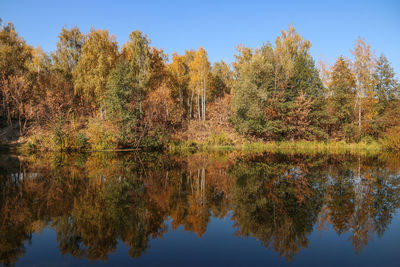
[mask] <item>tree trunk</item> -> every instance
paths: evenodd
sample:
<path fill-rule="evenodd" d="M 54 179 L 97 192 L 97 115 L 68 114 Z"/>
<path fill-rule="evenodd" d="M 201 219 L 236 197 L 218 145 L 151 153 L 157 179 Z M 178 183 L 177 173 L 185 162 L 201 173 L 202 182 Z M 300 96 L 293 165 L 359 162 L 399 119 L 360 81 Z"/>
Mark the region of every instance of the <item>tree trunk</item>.
<path fill-rule="evenodd" d="M 201 93 L 201 120 L 203 120 L 204 114 L 204 99 L 203 88 L 202 86 L 200 91 Z"/>
<path fill-rule="evenodd" d="M 19 129 L 20 135 L 22 135 L 22 131 L 21 116 L 19 110 L 18 112 L 18 117 Z"/>
<path fill-rule="evenodd" d="M 204 81 L 203 79 L 201 83 L 202 85 L 201 89 L 202 99 L 202 120 L 204 120 Z"/>
<path fill-rule="evenodd" d="M 206 116 L 206 82 L 204 78 L 203 82 L 203 86 L 204 90 L 203 88 L 204 98 L 204 105 L 203 103 L 204 110 L 204 114 L 203 119 L 205 122 Z"/>
<path fill-rule="evenodd" d="M 9 107 L 7 107 L 7 117 L 8 125 L 12 127 L 13 126 L 12 122 L 11 113 Z"/>
<path fill-rule="evenodd" d="M 362 98 L 360 94 L 359 103 L 359 108 L 358 112 L 359 118 L 358 124 L 359 132 L 359 141 L 361 137 L 361 136 L 362 120 L 361 122 L 362 106 Z"/>
<path fill-rule="evenodd" d="M 27 122 L 27 118 L 25 118 L 22 131 L 24 134 L 25 132 Z"/>
<path fill-rule="evenodd" d="M 168 112 L 169 114 L 168 107 L 168 103 L 165 104 L 166 108 L 166 123 L 168 120 L 168 116 L 169 116 Z"/>
<path fill-rule="evenodd" d="M 179 91 L 180 105 L 180 112 L 181 122 L 183 119 L 183 100 L 182 93 L 182 89 L 183 88 L 179 87 Z"/>
<path fill-rule="evenodd" d="M 7 117 L 7 110 L 5 98 L 5 94 L 6 93 L 2 92 L 2 97 L 3 111 L 3 115 L 6 120 Z"/>
<path fill-rule="evenodd" d="M 188 109 L 189 107 L 189 112 L 187 114 L 187 119 L 190 120 L 192 107 L 191 106 L 191 102 L 190 104 L 191 100 L 190 102 L 190 97 L 188 97 L 187 101 Z"/>
<path fill-rule="evenodd" d="M 190 112 L 188 118 L 189 116 L 189 121 L 191 119 L 192 115 L 193 101 L 194 95 L 194 91 L 192 91 L 192 93 L 190 101 Z"/>
<path fill-rule="evenodd" d="M 100 118 L 103 119 L 103 107 L 101 102 L 100 105 Z"/>
<path fill-rule="evenodd" d="M 197 100 L 198 114 L 198 118 L 200 121 L 201 116 L 200 111 L 200 92 L 198 92 L 197 95 Z"/>

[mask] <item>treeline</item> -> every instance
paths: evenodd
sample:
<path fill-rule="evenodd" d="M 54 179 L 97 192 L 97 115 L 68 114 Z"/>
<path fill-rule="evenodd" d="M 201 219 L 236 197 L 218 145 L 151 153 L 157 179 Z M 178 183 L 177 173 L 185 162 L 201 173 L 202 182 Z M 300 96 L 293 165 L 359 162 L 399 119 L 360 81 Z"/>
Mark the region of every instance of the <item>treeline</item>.
<path fill-rule="evenodd" d="M 127 42 L 119 47 L 114 37 L 106 30 L 92 29 L 85 35 L 77 27 L 61 29 L 56 50 L 50 54 L 27 44 L 17 33 L 12 23 L 1 24 L 0 35 L 1 124 L 11 126 L 17 123 L 21 135 L 30 136 L 29 143 L 32 149 L 53 149 L 64 150 L 160 147 L 170 139 L 171 133 L 184 131 L 191 120 L 206 121 L 215 115 L 208 113 L 218 99 L 232 96 L 232 101 L 224 101 L 227 110 L 232 110 L 230 118 L 226 118 L 237 131 L 247 137 L 253 137 L 265 140 L 325 140 L 330 139 L 352 141 L 382 138 L 387 131 L 392 132 L 392 140 L 396 141 L 400 116 L 399 85 L 392 67 L 385 57 L 375 58 L 370 48 L 362 39 L 358 40 L 353 52 L 354 61 L 342 57 L 330 68 L 317 69 L 309 52 L 312 43 L 302 38 L 291 26 L 277 38 L 273 47 L 270 43 L 256 49 L 240 46 L 234 63 L 228 64 L 222 61 L 211 64 L 204 49 L 188 50 L 182 55 L 173 52 L 171 59 L 160 49 L 151 46 L 149 38 L 140 31 L 132 31 Z"/>

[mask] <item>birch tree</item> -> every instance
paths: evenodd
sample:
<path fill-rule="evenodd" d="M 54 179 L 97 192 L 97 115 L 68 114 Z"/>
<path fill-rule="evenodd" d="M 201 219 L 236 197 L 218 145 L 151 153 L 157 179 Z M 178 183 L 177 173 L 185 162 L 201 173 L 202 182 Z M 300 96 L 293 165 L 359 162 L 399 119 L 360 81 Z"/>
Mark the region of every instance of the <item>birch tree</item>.
<path fill-rule="evenodd" d="M 73 74 L 75 82 L 74 86 L 75 94 L 82 96 L 86 103 L 93 108 L 100 108 L 100 116 L 103 117 L 103 107 L 106 91 L 106 85 L 109 73 L 113 69 L 118 53 L 118 47 L 114 36 L 110 36 L 107 30 L 96 30 L 92 28 L 86 38 L 79 60 Z"/>
<path fill-rule="evenodd" d="M 185 110 L 184 97 L 188 95 L 187 89 L 189 80 L 189 68 L 185 62 L 185 57 L 174 53 L 172 56 L 172 61 L 169 66 L 170 80 L 171 87 L 175 89 L 174 90 L 176 97 L 174 98 L 178 98 L 179 103 L 179 107 L 180 119 L 182 121 L 184 117 Z"/>
<path fill-rule="evenodd" d="M 357 104 L 358 110 L 358 123 L 359 139 L 362 135 L 362 114 L 368 113 L 368 110 L 363 111 L 363 101 L 374 98 L 374 82 L 373 75 L 375 67 L 375 57 L 373 53 L 369 44 L 366 44 L 365 40 L 359 37 L 356 41 L 355 45 L 354 50 L 351 51 L 355 58 L 353 65 L 353 69 L 356 79 Z"/>
<path fill-rule="evenodd" d="M 150 41 L 147 36 L 140 31 L 134 31 L 130 33 L 128 42 L 123 46 L 122 51 L 123 56 L 125 57 L 128 63 L 129 67 L 129 79 L 131 79 L 132 85 L 134 87 L 137 94 L 137 100 L 139 104 L 139 109 L 142 114 L 143 112 L 142 107 L 142 103 L 144 100 L 149 88 L 149 84 L 151 76 L 151 60 Z"/>
<path fill-rule="evenodd" d="M 210 71 L 210 64 L 207 58 L 207 53 L 201 46 L 196 53 L 193 61 L 190 65 L 190 82 L 192 87 L 196 92 L 197 103 L 198 115 L 198 119 L 204 121 L 206 117 L 206 97 L 207 83 L 208 75 Z"/>

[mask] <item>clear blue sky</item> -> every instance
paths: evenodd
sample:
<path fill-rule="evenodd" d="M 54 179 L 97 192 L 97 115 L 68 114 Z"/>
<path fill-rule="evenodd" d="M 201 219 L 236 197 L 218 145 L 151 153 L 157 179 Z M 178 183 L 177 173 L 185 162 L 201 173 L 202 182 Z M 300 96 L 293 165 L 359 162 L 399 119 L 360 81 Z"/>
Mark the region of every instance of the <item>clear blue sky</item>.
<path fill-rule="evenodd" d="M 243 43 L 247 46 L 256 47 L 268 41 L 273 42 L 282 29 L 287 29 L 289 24 L 293 24 L 298 32 L 312 43 L 311 52 L 316 62 L 322 57 L 326 60 L 332 62 L 340 55 L 351 57 L 349 52 L 358 36 L 364 37 L 378 55 L 383 52 L 392 63 L 396 73 L 400 74 L 400 1 L 290 1 L 239 1 L 131 1 L 38 1 L 0 0 L 0 17 L 5 21 L 12 21 L 20 35 L 31 45 L 40 46 L 47 52 L 55 50 L 59 32 L 64 25 L 68 27 L 77 26 L 84 32 L 88 32 L 91 26 L 108 29 L 110 33 L 115 34 L 120 45 L 126 41 L 130 32 L 138 29 L 147 34 L 152 41 L 152 45 L 164 49 L 167 54 L 174 52 L 182 53 L 187 49 L 203 46 L 207 51 L 212 62 L 222 59 L 228 62 L 232 61 L 236 45 Z"/>

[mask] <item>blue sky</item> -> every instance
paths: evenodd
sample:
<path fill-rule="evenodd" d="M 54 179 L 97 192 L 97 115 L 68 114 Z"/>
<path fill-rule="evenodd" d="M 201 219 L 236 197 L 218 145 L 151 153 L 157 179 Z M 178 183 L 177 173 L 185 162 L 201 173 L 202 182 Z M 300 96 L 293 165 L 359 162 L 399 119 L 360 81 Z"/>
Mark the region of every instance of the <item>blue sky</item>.
<path fill-rule="evenodd" d="M 55 50 L 59 32 L 64 25 L 68 27 L 77 26 L 84 32 L 88 32 L 91 26 L 108 29 L 110 33 L 115 34 L 120 45 L 126 41 L 131 31 L 138 29 L 147 34 L 152 41 L 152 45 L 164 49 L 167 54 L 174 52 L 182 53 L 187 49 L 203 46 L 207 51 L 212 62 L 222 59 L 228 62 L 233 61 L 235 46 L 242 43 L 251 47 L 257 47 L 268 41 L 273 43 L 282 29 L 287 29 L 289 24 L 293 24 L 298 32 L 312 43 L 311 52 L 316 62 L 321 58 L 332 63 L 340 55 L 351 57 L 350 50 L 358 36 L 364 37 L 378 56 L 383 52 L 392 63 L 396 73 L 400 73 L 400 1 L 284 1 L 227 1 L 110 1 L 39 1 L 0 0 L 0 17 L 5 21 L 12 21 L 20 35 L 31 45 L 40 46 L 47 52 Z"/>

